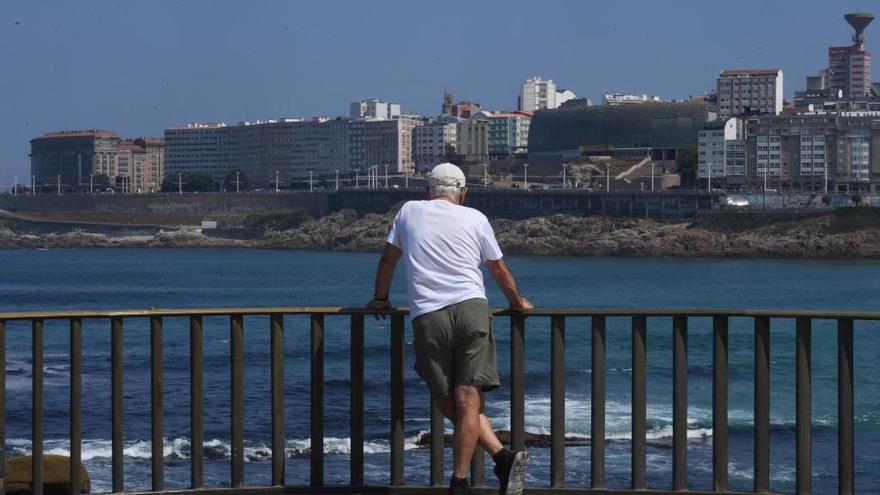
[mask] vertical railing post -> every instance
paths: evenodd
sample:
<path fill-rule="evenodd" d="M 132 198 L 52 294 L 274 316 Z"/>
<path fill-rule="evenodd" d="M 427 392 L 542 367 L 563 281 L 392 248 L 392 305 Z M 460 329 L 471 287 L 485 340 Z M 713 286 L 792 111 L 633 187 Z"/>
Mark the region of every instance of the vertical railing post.
<path fill-rule="evenodd" d="M 391 467 L 391 485 L 396 486 L 404 484 L 404 378 L 405 369 L 404 350 L 404 315 L 392 315 L 391 320 L 391 385 L 390 389 L 391 395 Z"/>
<path fill-rule="evenodd" d="M 712 400 L 713 412 L 712 416 L 713 426 L 713 490 L 722 492 L 727 490 L 728 484 L 728 366 L 729 362 L 728 351 L 728 326 L 729 322 L 727 317 L 718 315 L 713 318 L 713 391 Z"/>
<path fill-rule="evenodd" d="M 5 486 L 5 466 L 6 428 L 6 345 L 6 322 L 0 319 L 0 495 L 5 495 L 6 491 Z"/>
<path fill-rule="evenodd" d="M 364 366 L 364 314 L 352 314 L 351 319 L 351 331 L 350 340 L 351 354 L 350 375 L 351 383 L 351 411 L 350 415 L 351 429 L 350 484 L 355 485 L 364 485 L 364 479 Z"/>
<path fill-rule="evenodd" d="M 32 321 L 32 460 L 32 493 L 43 493 L 43 381 L 44 367 L 43 338 L 44 329 L 42 320 L 36 319 Z"/>
<path fill-rule="evenodd" d="M 475 448 L 471 461 L 471 485 L 474 487 L 481 487 L 485 485 L 485 450 L 478 444 Z"/>
<path fill-rule="evenodd" d="M 70 492 L 74 494 L 81 493 L 81 408 L 82 386 L 81 361 L 82 338 L 82 323 L 80 319 L 75 318 L 70 320 L 70 454 Z"/>
<path fill-rule="evenodd" d="M 647 423 L 646 419 L 647 405 L 647 348 L 646 334 L 647 320 L 645 316 L 633 316 L 632 321 L 632 462 L 632 474 L 631 487 L 635 490 L 646 489 L 646 435 Z"/>
<path fill-rule="evenodd" d="M 838 432 L 839 494 L 844 495 L 854 494 L 854 419 L 853 354 L 854 349 L 853 320 L 843 318 L 838 320 Z"/>
<path fill-rule="evenodd" d="M 121 318 L 111 318 L 111 424 L 112 488 L 113 492 L 124 492 L 124 446 L 123 411 L 123 323 Z"/>
<path fill-rule="evenodd" d="M 770 385 L 769 367 L 770 363 L 770 321 L 768 317 L 756 317 L 755 322 L 754 394 L 754 491 L 760 493 L 769 492 L 769 460 L 770 448 L 769 439 Z"/>
<path fill-rule="evenodd" d="M 285 484 L 284 408 L 284 353 L 283 330 L 283 315 L 275 314 L 270 317 L 271 337 L 270 349 L 271 355 L 271 391 L 272 413 L 272 485 L 281 486 Z M 351 408 L 354 414 L 354 403 Z M 354 451 L 354 443 L 352 443 L 352 451 Z"/>
<path fill-rule="evenodd" d="M 798 318 L 796 322 L 796 495 L 807 495 L 811 493 L 811 332 L 811 318 Z"/>
<path fill-rule="evenodd" d="M 202 316 L 190 316 L 190 411 L 191 433 L 191 488 L 196 489 L 203 487 L 203 346 Z"/>
<path fill-rule="evenodd" d="M 561 316 L 553 316 L 551 320 L 551 450 L 551 488 L 558 488 L 564 486 L 565 480 L 565 386 L 566 371 L 565 356 L 565 318 Z"/>
<path fill-rule="evenodd" d="M 510 345 L 511 359 L 510 363 L 511 389 L 510 401 L 511 449 L 516 450 L 524 450 L 524 432 L 525 414 L 524 410 L 525 370 L 524 344 L 525 316 L 520 314 L 514 314 L 510 316 L 511 330 L 511 340 Z"/>
<path fill-rule="evenodd" d="M 443 455 L 444 447 L 444 418 L 436 403 L 437 397 L 432 393 L 431 407 L 430 426 L 431 445 L 430 450 L 430 481 L 432 486 L 441 486 L 444 482 L 444 475 L 443 471 L 444 463 Z"/>
<path fill-rule="evenodd" d="M 592 316 L 592 333 L 591 412 L 591 439 L 590 443 L 591 461 L 591 489 L 603 489 L 605 485 L 605 395 L 606 345 L 605 341 L 606 335 L 606 316 Z"/>
<path fill-rule="evenodd" d="M 164 489 L 164 442 L 163 419 L 163 388 L 162 349 L 162 318 L 155 316 L 150 318 L 151 364 L 151 439 L 152 491 L 160 491 Z"/>
<path fill-rule="evenodd" d="M 231 461 L 231 487 L 241 487 L 244 482 L 244 456 L 243 433 L 244 426 L 243 387 L 244 381 L 243 328 L 243 315 L 232 315 L 230 319 L 231 373 Z"/>
<path fill-rule="evenodd" d="M 687 316 L 673 316 L 673 464 L 672 468 L 673 490 L 682 491 L 687 489 L 687 431 L 688 427 L 687 418 L 688 413 L 687 360 Z"/>
<path fill-rule="evenodd" d="M 324 411 L 324 320 L 323 314 L 312 314 L 311 319 L 311 367 L 310 386 L 311 394 L 310 429 L 311 433 L 310 444 L 310 486 L 320 486 L 324 484 L 323 477 L 324 473 L 323 462 L 324 433 L 323 429 Z"/>

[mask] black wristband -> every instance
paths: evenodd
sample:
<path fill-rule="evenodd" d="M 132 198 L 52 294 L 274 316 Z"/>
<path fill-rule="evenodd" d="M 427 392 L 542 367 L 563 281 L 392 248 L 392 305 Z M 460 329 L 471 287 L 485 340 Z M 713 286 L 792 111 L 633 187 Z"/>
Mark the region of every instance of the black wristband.
<path fill-rule="evenodd" d="M 380 298 L 374 295 L 373 301 L 384 302 L 385 302 L 388 300 L 388 296 L 387 294 L 384 298 Z"/>

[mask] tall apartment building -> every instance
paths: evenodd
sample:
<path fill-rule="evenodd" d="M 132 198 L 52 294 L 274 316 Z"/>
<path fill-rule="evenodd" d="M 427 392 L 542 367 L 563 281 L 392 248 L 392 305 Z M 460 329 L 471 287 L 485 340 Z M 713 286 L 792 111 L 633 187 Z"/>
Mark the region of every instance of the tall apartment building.
<path fill-rule="evenodd" d="M 396 103 L 389 103 L 374 99 L 357 101 L 350 104 L 350 119 L 393 119 L 401 116 L 400 105 Z"/>
<path fill-rule="evenodd" d="M 122 193 L 137 193 L 146 192 L 147 187 L 145 179 L 151 175 L 145 168 L 151 168 L 146 155 L 146 150 L 132 141 L 124 140 L 119 143 L 117 155 L 117 174 L 115 178 L 114 184 Z"/>
<path fill-rule="evenodd" d="M 496 113 L 487 118 L 488 126 L 488 152 L 491 158 L 505 158 L 528 154 L 528 138 L 531 115 L 526 112 L 513 112 L 511 113 Z"/>
<path fill-rule="evenodd" d="M 465 161 L 482 161 L 488 159 L 489 151 L 489 125 L 487 120 L 479 119 L 469 119 L 461 122 L 457 124 L 457 154 Z"/>
<path fill-rule="evenodd" d="M 519 97 L 518 108 L 521 111 L 533 112 L 542 109 L 553 109 L 557 107 L 557 93 L 555 83 L 551 80 L 544 80 L 538 76 L 528 79 L 522 83 L 521 90 Z"/>
<path fill-rule="evenodd" d="M 243 146 L 230 145 L 231 166 L 247 171 L 253 183 L 274 185 L 276 177 L 282 185 L 294 180 L 302 180 L 312 175 L 328 175 L 337 172 L 349 172 L 349 120 L 318 118 L 309 120 L 289 119 L 275 119 L 231 128 L 231 137 L 242 131 L 249 133 L 250 137 L 242 142 Z M 236 156 L 246 159 L 251 156 L 255 156 L 257 162 L 244 162 Z"/>
<path fill-rule="evenodd" d="M 437 164 L 449 161 L 449 157 L 456 154 L 457 124 L 448 122 L 432 122 L 413 128 L 413 147 L 415 167 L 419 170 L 426 170 Z"/>
<path fill-rule="evenodd" d="M 160 138 L 137 138 L 132 141 L 136 145 L 142 147 L 145 151 L 148 166 L 145 170 L 143 188 L 145 192 L 158 192 L 161 188 L 161 184 L 164 178 L 165 170 L 165 148 L 164 139 Z"/>
<path fill-rule="evenodd" d="M 872 87 L 871 62 L 871 54 L 864 49 L 865 38 L 864 29 L 873 19 L 873 15 L 866 13 L 854 13 L 845 15 L 846 21 L 854 28 L 853 43 L 849 46 L 828 47 L 828 87 L 835 93 L 840 91 L 845 98 L 854 98 L 870 96 Z"/>
<path fill-rule="evenodd" d="M 222 123 L 194 123 L 179 127 L 166 128 L 164 133 L 166 157 L 165 162 L 166 174 L 173 177 L 179 173 L 205 173 L 211 175 L 217 183 L 221 182 L 231 168 L 229 156 L 230 136 L 230 127 Z"/>
<path fill-rule="evenodd" d="M 742 138 L 742 121 L 737 118 L 730 118 L 725 120 L 721 119 L 708 123 L 698 131 L 698 179 L 713 179 L 713 184 L 720 183 L 728 177 L 744 177 L 745 170 L 744 142 Z"/>
<path fill-rule="evenodd" d="M 760 116 L 749 118 L 746 122 L 747 162 L 747 187 L 757 191 L 764 187 L 765 179 L 768 188 L 786 191 L 823 191 L 827 182 L 829 191 L 852 192 L 880 192 L 880 112 L 838 112 L 834 113 L 817 112 L 787 116 Z"/>
<path fill-rule="evenodd" d="M 60 181 L 61 191 L 76 192 L 89 192 L 92 175 L 107 175 L 112 184 L 124 192 L 152 192 L 158 190 L 164 161 L 164 147 L 162 139 L 144 138 L 133 140 L 122 140 L 113 132 L 97 130 L 51 132 L 31 140 L 31 166 L 33 178 L 37 185 L 49 184 L 55 187 Z"/>
<path fill-rule="evenodd" d="M 165 129 L 167 151 L 166 166 L 167 173 L 207 173 L 219 184 L 223 182 L 227 174 L 233 170 L 242 170 L 253 184 L 265 187 L 274 186 L 276 178 L 282 187 L 292 180 L 304 179 L 312 173 L 326 174 L 349 170 L 349 119 L 318 119 L 308 120 L 287 118 L 252 122 L 243 122 L 233 126 L 222 124 L 195 124 Z"/>
<path fill-rule="evenodd" d="M 403 173 L 412 174 L 416 168 L 413 159 L 413 130 L 421 124 L 421 120 L 409 117 L 402 117 L 389 120 L 354 120 L 349 123 L 349 165 L 351 169 L 366 170 L 372 167 L 378 167 L 383 173 L 387 165 L 389 173 Z"/>
<path fill-rule="evenodd" d="M 717 95 L 718 117 L 723 120 L 731 117 L 750 114 L 770 114 L 777 115 L 782 112 L 783 100 L 783 72 L 778 69 L 757 70 L 749 69 L 723 70 L 718 77 L 716 87 Z"/>

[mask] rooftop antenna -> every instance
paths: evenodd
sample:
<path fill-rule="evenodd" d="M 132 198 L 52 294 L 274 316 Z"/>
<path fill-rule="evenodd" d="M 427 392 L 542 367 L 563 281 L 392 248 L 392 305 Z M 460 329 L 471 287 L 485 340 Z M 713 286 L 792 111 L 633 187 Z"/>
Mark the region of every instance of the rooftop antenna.
<path fill-rule="evenodd" d="M 864 28 L 873 21 L 875 15 L 865 12 L 859 12 L 857 13 L 851 13 L 844 16 L 846 21 L 852 26 L 855 32 L 853 38 L 853 42 L 859 46 L 863 46 L 865 41 Z"/>

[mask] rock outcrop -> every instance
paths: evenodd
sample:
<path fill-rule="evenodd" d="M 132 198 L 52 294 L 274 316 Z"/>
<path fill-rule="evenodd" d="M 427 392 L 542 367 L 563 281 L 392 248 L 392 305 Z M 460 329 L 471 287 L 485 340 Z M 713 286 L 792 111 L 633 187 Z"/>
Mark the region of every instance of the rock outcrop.
<path fill-rule="evenodd" d="M 506 254 L 552 256 L 696 257 L 809 258 L 880 258 L 880 213 L 867 208 L 778 217 L 772 221 L 753 213 L 750 217 L 734 218 L 730 215 L 701 217 L 695 221 L 668 221 L 583 217 L 562 214 L 521 220 L 496 219 L 492 221 L 500 246 Z M 262 238 L 248 240 L 208 237 L 197 230 L 163 231 L 151 236 L 111 236 L 80 231 L 41 235 L 17 233 L 0 225 L 0 248 L 131 247 L 248 247 L 297 250 L 376 251 L 382 250 L 395 210 L 384 214 L 370 214 L 360 217 L 352 210 L 343 210 L 321 218 L 304 220 L 295 227 L 282 230 L 268 230 Z"/>
<path fill-rule="evenodd" d="M 68 495 L 71 491 L 70 466 L 70 457 L 57 455 L 43 455 L 43 495 Z M 30 495 L 32 491 L 32 474 L 33 456 L 23 456 L 7 459 L 5 466 L 6 495 Z M 85 467 L 81 465 L 80 476 L 82 493 L 90 493 L 91 488 L 89 475 Z"/>

